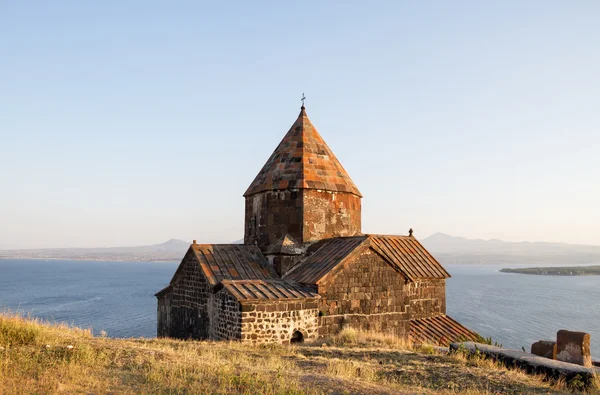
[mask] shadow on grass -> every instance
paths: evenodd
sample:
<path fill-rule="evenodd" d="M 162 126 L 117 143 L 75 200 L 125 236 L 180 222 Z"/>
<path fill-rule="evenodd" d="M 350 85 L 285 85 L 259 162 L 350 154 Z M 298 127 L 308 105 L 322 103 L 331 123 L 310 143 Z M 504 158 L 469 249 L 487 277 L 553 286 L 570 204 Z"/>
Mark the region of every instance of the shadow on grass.
<path fill-rule="evenodd" d="M 327 364 L 327 360 L 335 358 L 370 364 L 377 366 L 377 374 L 378 380 L 408 388 L 421 387 L 437 391 L 444 390 L 452 392 L 459 392 L 470 391 L 511 394 L 530 393 L 556 393 L 538 380 L 521 372 L 504 368 L 485 361 L 479 367 L 476 361 L 463 361 L 448 355 L 426 355 L 408 351 L 404 351 L 373 349 L 348 349 L 333 347 L 316 348 L 312 347 L 301 347 L 297 351 L 308 359 L 301 363 L 308 369 L 321 367 Z"/>

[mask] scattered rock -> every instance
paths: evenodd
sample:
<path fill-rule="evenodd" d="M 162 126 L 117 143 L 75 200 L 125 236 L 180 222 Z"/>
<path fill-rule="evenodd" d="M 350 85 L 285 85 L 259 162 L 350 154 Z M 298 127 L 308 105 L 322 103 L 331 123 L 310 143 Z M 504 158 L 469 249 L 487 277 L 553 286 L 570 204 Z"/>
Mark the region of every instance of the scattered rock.
<path fill-rule="evenodd" d="M 592 363 L 590 349 L 590 334 L 583 332 L 576 332 L 565 330 L 560 330 L 557 334 L 557 350 L 556 359 L 560 361 L 572 363 L 584 366 L 585 367 L 593 367 Z"/>
<path fill-rule="evenodd" d="M 600 374 L 600 369 L 589 368 L 574 364 L 556 360 L 552 360 L 535 355 L 520 351 L 471 342 L 466 342 L 462 343 L 452 343 L 449 348 L 454 351 L 459 350 L 466 350 L 473 354 L 482 354 L 509 367 L 518 367 L 529 373 L 542 374 L 557 379 L 563 377 L 568 384 L 572 381 L 575 383 L 581 383 L 585 386 L 590 385 L 595 375 Z"/>
<path fill-rule="evenodd" d="M 557 347 L 556 342 L 550 341 L 540 340 L 540 341 L 533 343 L 531 347 L 531 354 L 540 356 L 551 359 L 556 359 L 557 351 Z"/>

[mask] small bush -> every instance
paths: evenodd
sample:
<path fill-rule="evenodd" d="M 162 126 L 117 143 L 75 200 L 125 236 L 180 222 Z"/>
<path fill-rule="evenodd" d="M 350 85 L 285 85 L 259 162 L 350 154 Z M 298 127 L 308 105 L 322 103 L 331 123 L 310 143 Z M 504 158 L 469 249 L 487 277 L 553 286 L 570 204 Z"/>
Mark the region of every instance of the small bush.
<path fill-rule="evenodd" d="M 42 335 L 42 331 L 38 324 L 34 321 L 26 320 L 19 316 L 5 317 L 7 316 L 0 315 L 0 345 L 7 346 L 33 345 L 38 344 Z"/>
<path fill-rule="evenodd" d="M 416 346 L 416 351 L 421 353 L 430 355 L 437 354 L 438 352 L 436 348 L 432 345 L 428 344 L 422 344 L 417 347 Z"/>
<path fill-rule="evenodd" d="M 359 332 L 355 329 L 350 327 L 346 327 L 341 330 L 339 334 L 335 337 L 334 342 L 339 345 L 353 345 L 357 343 L 359 336 Z"/>

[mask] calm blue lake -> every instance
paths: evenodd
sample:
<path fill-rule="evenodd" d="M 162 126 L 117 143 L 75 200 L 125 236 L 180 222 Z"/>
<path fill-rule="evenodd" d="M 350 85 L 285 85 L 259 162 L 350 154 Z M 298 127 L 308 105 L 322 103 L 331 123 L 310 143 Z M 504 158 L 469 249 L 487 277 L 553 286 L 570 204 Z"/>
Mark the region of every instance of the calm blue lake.
<path fill-rule="evenodd" d="M 0 306 L 47 320 L 65 322 L 78 326 L 93 329 L 97 335 L 102 329 L 112 337 L 154 337 L 156 328 L 156 300 L 153 294 L 167 285 L 177 267 L 177 263 L 16 260 L 0 260 Z M 516 265 L 444 265 L 453 277 L 447 283 L 447 313 L 466 326 L 509 347 L 528 349 L 531 343 L 540 339 L 554 339 L 559 328 L 589 332 L 592 337 L 592 353 L 597 360 L 600 355 L 600 276 L 570 277 L 538 276 L 500 273 L 498 269 Z"/>

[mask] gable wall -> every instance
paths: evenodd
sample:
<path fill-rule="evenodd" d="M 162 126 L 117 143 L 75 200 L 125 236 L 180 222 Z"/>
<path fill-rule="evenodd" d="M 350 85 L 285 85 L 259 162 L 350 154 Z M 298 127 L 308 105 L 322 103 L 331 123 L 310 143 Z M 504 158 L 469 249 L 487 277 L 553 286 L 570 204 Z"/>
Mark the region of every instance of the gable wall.
<path fill-rule="evenodd" d="M 157 314 L 157 337 L 166 337 L 170 336 L 171 326 L 171 315 L 172 293 L 172 289 L 168 289 L 160 294 L 157 299 L 158 299 Z"/>
<path fill-rule="evenodd" d="M 331 273 L 332 277 L 319 285 L 318 289 L 321 299 L 319 303 L 320 316 L 320 336 L 329 336 L 338 332 L 346 325 L 359 329 L 385 332 L 402 337 L 407 337 L 409 333 L 409 297 L 403 277 L 388 264 L 376 253 L 370 247 L 347 263 L 345 267 L 337 273 Z"/>
<path fill-rule="evenodd" d="M 195 255 L 192 251 L 188 251 L 181 263 L 179 271 L 176 275 L 172 283 L 172 294 L 169 335 L 170 337 L 183 338 L 206 339 L 209 334 L 210 321 L 208 313 L 208 309 L 209 295 L 211 295 L 209 283 L 201 271 L 200 267 Z"/>
<path fill-rule="evenodd" d="M 422 280 L 413 282 L 407 284 L 407 290 L 410 300 L 410 319 L 416 319 L 427 318 L 441 315 L 446 313 L 446 304 L 445 279 L 436 279 L 434 280 Z"/>

